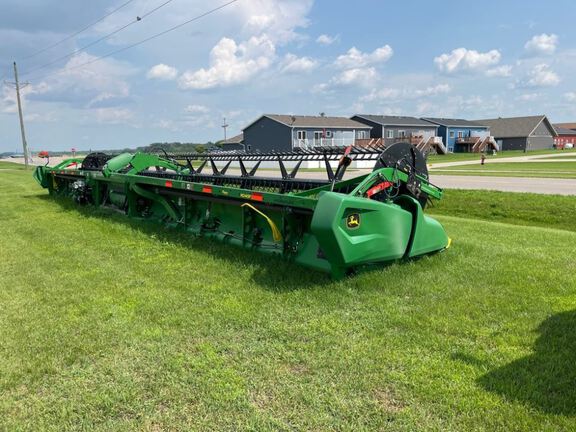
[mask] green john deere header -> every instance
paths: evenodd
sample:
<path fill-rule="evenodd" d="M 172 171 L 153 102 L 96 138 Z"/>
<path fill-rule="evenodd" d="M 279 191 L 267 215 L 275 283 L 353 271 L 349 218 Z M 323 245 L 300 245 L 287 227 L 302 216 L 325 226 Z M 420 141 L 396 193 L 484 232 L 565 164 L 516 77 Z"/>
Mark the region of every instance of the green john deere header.
<path fill-rule="evenodd" d="M 281 256 L 304 266 L 330 273 L 335 278 L 340 278 L 358 269 L 384 262 L 420 256 L 446 249 L 450 242 L 442 226 L 422 212 L 428 200 L 441 198 L 443 191 L 429 182 L 425 161 L 421 153 L 408 143 L 397 143 L 385 149 L 378 147 L 324 147 L 285 153 L 253 153 L 227 152 L 204 154 L 161 155 L 142 153 L 126 153 L 115 156 L 95 152 L 82 159 L 69 159 L 53 167 L 43 166 L 35 168 L 34 177 L 51 195 L 72 197 L 77 203 L 120 210 L 133 219 L 151 220 L 180 229 L 184 233 L 217 239 L 225 243 Z M 374 169 L 370 174 L 344 179 L 345 170 L 353 161 L 375 161 Z M 314 171 L 308 178 L 297 177 L 302 163 L 311 161 L 326 167 L 325 177 Z M 255 174 L 264 165 L 279 167 L 280 176 L 260 176 Z"/>

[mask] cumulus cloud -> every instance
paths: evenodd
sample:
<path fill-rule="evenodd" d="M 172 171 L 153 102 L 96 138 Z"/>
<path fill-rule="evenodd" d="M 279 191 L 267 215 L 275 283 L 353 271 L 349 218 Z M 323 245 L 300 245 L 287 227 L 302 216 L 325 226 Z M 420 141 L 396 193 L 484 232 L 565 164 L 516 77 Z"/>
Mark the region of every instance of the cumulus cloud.
<path fill-rule="evenodd" d="M 94 117 L 98 123 L 107 124 L 126 124 L 131 122 L 134 118 L 134 114 L 131 110 L 124 108 L 115 108 L 109 107 L 107 108 L 99 108 L 94 110 Z"/>
<path fill-rule="evenodd" d="M 154 66 L 149 70 L 147 74 L 147 78 L 152 79 L 169 80 L 173 80 L 177 77 L 178 73 L 177 69 L 173 67 L 161 63 Z"/>
<path fill-rule="evenodd" d="M 508 65 L 504 65 L 492 68 L 486 70 L 485 75 L 489 77 L 510 77 L 512 74 L 512 66 Z"/>
<path fill-rule="evenodd" d="M 332 44 L 338 40 L 339 36 L 332 36 L 325 34 L 321 34 L 321 35 L 317 37 L 316 41 L 318 44 L 327 46 Z"/>
<path fill-rule="evenodd" d="M 283 72 L 294 73 L 308 72 L 314 69 L 318 66 L 318 61 L 315 60 L 309 57 L 297 57 L 296 55 L 288 53 L 284 58 L 282 69 Z"/>
<path fill-rule="evenodd" d="M 481 71 L 500 62 L 501 56 L 500 52 L 497 50 L 492 50 L 483 53 L 475 50 L 469 50 L 465 48 L 458 48 L 449 53 L 445 53 L 435 58 L 434 59 L 434 63 L 439 70 L 446 73 L 455 73 L 463 71 L 470 72 L 477 72 Z"/>
<path fill-rule="evenodd" d="M 111 59 L 104 59 L 81 67 L 77 67 L 94 60 L 96 56 L 83 52 L 70 59 L 63 67 L 39 82 L 26 87 L 25 95 L 31 100 L 47 102 L 55 102 L 68 104 L 73 106 L 101 108 L 115 106 L 123 103 L 130 99 L 130 91 L 129 78 L 137 72 L 137 70 L 119 61 Z"/>
<path fill-rule="evenodd" d="M 345 54 L 338 56 L 335 62 L 335 65 L 340 68 L 347 68 L 351 69 L 364 67 L 386 62 L 393 56 L 393 50 L 389 45 L 385 45 L 369 53 L 364 53 L 354 47 L 350 48 Z"/>
<path fill-rule="evenodd" d="M 524 94 L 520 95 L 516 98 L 519 100 L 524 101 L 532 101 L 537 100 L 540 96 L 540 94 L 538 93 L 526 93 Z"/>
<path fill-rule="evenodd" d="M 298 29 L 306 27 L 308 23 L 307 15 L 312 7 L 313 0 L 253 0 L 246 2 L 238 2 L 235 8 L 234 19 L 240 20 L 244 23 L 238 37 L 234 39 L 227 37 L 220 39 L 210 52 L 208 66 L 195 70 L 186 71 L 179 77 L 178 84 L 181 89 L 207 89 L 237 85 L 248 81 L 265 70 L 269 69 L 277 58 L 276 53 L 278 47 L 304 37 L 298 33 Z M 313 60 L 308 58 L 304 58 L 287 67 L 287 71 L 293 71 L 312 68 Z"/>
<path fill-rule="evenodd" d="M 245 82 L 262 70 L 269 68 L 275 56 L 275 46 L 270 39 L 265 36 L 253 37 L 244 43 L 238 44 L 232 39 L 222 38 L 210 52 L 210 67 L 200 69 L 196 71 L 189 71 L 182 74 L 179 80 L 180 87 L 184 89 L 207 89 L 222 86 L 228 86 Z"/>
<path fill-rule="evenodd" d="M 451 86 L 447 84 L 439 84 L 421 88 L 384 88 L 373 90 L 369 93 L 359 98 L 361 102 L 369 102 L 391 100 L 411 100 L 418 99 L 450 93 L 452 90 Z"/>
<path fill-rule="evenodd" d="M 560 79 L 558 75 L 552 70 L 548 64 L 542 63 L 534 66 L 527 74 L 524 78 L 516 83 L 516 87 L 526 87 L 530 88 L 545 87 L 550 87 L 558 85 L 560 83 Z"/>
<path fill-rule="evenodd" d="M 553 54 L 556 50 L 558 42 L 558 36 L 555 34 L 548 34 L 544 33 L 542 34 L 533 36 L 525 45 L 526 51 L 532 54 L 541 55 L 548 55 Z"/>
<path fill-rule="evenodd" d="M 207 107 L 202 105 L 189 105 L 185 107 L 184 112 L 186 113 L 190 113 L 194 114 L 199 113 L 207 113 L 211 110 Z"/>

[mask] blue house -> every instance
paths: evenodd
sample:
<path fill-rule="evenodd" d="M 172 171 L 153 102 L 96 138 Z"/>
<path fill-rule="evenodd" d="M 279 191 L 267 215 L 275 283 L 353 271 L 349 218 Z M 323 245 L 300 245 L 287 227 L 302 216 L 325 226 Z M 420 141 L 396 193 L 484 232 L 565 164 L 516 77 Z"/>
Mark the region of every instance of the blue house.
<path fill-rule="evenodd" d="M 481 151 L 488 145 L 495 147 L 496 145 L 493 139 L 490 135 L 490 127 L 478 123 L 462 119 L 434 118 L 423 118 L 421 119 L 433 124 L 438 125 L 438 135 L 442 137 L 445 144 L 449 152 L 462 152 Z"/>

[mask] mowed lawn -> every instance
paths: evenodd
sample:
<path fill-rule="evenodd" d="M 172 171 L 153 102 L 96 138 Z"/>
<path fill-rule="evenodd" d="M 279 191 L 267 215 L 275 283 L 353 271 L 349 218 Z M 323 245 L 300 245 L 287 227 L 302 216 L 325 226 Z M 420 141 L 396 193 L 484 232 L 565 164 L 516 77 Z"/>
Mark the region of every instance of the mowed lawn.
<path fill-rule="evenodd" d="M 504 162 L 492 163 L 488 162 L 484 165 L 479 164 L 471 165 L 459 165 L 436 169 L 432 168 L 429 173 L 434 174 L 461 175 L 471 175 L 476 176 L 480 175 L 495 176 L 520 177 L 566 178 L 576 178 L 576 162 L 572 161 L 568 161 L 546 160 L 548 161 L 530 162 L 514 162 L 508 163 Z"/>
<path fill-rule="evenodd" d="M 364 273 L 340 282 L 285 262 L 126 219 L 123 215 L 77 207 L 66 201 L 54 201 L 31 180 L 31 173 L 0 166 L 0 431 L 121 430 L 274 430 L 511 431 L 576 429 L 576 232 L 561 229 L 574 222 L 573 216 L 552 228 L 506 224 L 464 217 L 438 216 L 454 241 L 452 248 L 441 254 Z M 460 197 L 447 193 L 446 200 L 469 199 Z"/>

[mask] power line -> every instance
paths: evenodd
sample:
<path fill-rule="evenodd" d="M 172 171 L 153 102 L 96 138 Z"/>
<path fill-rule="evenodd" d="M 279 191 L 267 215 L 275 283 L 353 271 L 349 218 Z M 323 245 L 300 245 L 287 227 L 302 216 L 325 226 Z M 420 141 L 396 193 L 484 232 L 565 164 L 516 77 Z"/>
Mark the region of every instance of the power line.
<path fill-rule="evenodd" d="M 43 78 L 45 78 L 71 70 L 77 69 L 86 66 L 104 59 L 119 53 L 135 47 L 166 34 L 209 15 L 218 11 L 240 0 L 232 0 L 228 2 L 188 20 L 137 42 L 127 46 L 81 64 L 66 68 L 61 70 L 44 76 Z"/>
<path fill-rule="evenodd" d="M 121 9 L 134 1 L 135 0 L 128 0 L 115 9 L 88 25 L 79 30 L 48 46 L 28 56 L 22 58 L 23 60 L 31 58 L 36 56 L 52 48 L 57 46 L 70 39 L 80 34 L 102 21 L 106 18 L 115 13 Z"/>
<path fill-rule="evenodd" d="M 165 2 L 154 8 L 141 16 L 137 16 L 134 20 L 122 26 L 92 42 L 77 49 L 67 54 L 57 58 L 45 64 L 32 69 L 28 71 L 23 75 L 28 75 L 35 72 L 46 68 L 64 59 L 69 58 L 84 50 L 105 40 L 136 23 L 141 21 L 148 16 L 152 14 L 173 1 L 174 0 L 166 0 Z"/>

